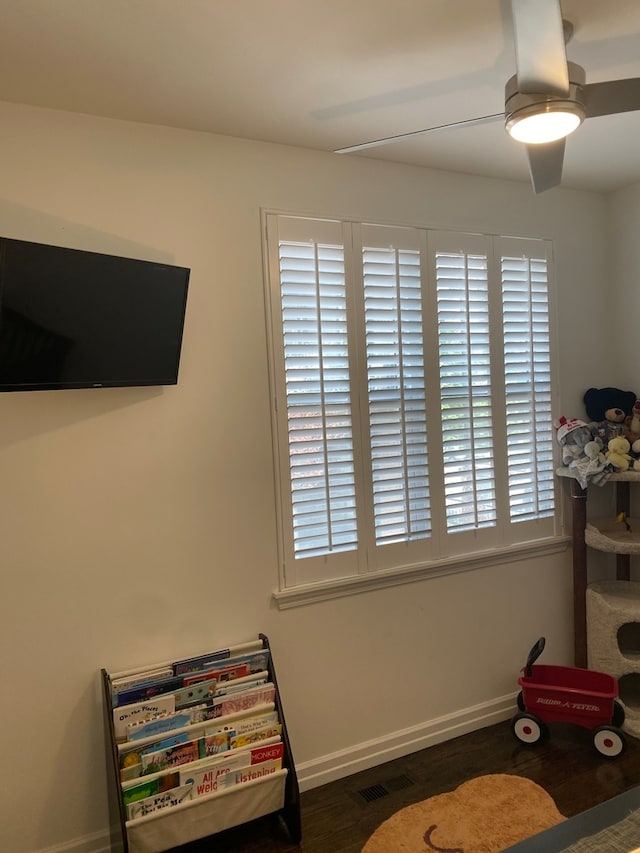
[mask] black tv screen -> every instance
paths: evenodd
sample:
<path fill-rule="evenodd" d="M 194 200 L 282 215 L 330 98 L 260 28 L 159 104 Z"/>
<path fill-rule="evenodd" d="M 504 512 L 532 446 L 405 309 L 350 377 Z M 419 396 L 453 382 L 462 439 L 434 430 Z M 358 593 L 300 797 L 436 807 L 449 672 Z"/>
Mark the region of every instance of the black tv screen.
<path fill-rule="evenodd" d="M 0 391 L 163 385 L 177 384 L 190 269 L 182 267 L 0 237 Z"/>

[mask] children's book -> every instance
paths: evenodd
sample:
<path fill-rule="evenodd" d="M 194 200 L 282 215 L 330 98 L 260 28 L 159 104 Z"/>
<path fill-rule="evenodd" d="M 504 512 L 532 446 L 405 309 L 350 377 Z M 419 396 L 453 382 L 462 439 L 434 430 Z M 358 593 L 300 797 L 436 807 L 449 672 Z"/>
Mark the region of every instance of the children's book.
<path fill-rule="evenodd" d="M 223 730 L 208 734 L 203 737 L 203 757 L 214 755 L 227 751 L 230 747 L 230 732 Z"/>
<path fill-rule="evenodd" d="M 267 683 L 246 691 L 230 693 L 229 695 L 218 697 L 213 699 L 213 716 L 218 717 L 242 711 L 247 710 L 259 704 L 274 701 L 275 697 L 275 686 L 271 683 Z"/>
<path fill-rule="evenodd" d="M 148 720 L 136 721 L 128 724 L 126 728 L 126 736 L 128 741 L 132 741 L 160 734 L 190 725 L 192 721 L 192 714 L 189 712 L 174 712 L 155 716 Z"/>
<path fill-rule="evenodd" d="M 208 761 L 200 761 L 197 766 L 186 768 L 180 772 L 180 784 L 193 784 L 193 796 L 195 797 L 216 792 L 228 784 L 235 784 L 235 772 L 264 762 L 282 760 L 284 752 L 284 746 L 281 741 L 267 746 L 233 752 L 228 752 L 217 756 Z"/>
<path fill-rule="evenodd" d="M 218 682 L 226 682 L 246 676 L 250 674 L 249 665 L 245 662 L 231 666 L 217 667 L 190 674 L 183 677 L 185 686 L 196 683 L 200 681 L 214 678 Z"/>
<path fill-rule="evenodd" d="M 170 677 L 174 675 L 172 667 L 170 666 L 131 674 L 111 679 L 111 684 L 112 696 L 115 705 L 117 698 L 117 694 L 131 688 Z"/>
<path fill-rule="evenodd" d="M 234 717 L 226 723 L 222 718 L 218 718 L 212 722 L 211 726 L 205 726 L 204 731 L 205 735 L 212 734 L 219 731 L 228 731 L 231 736 L 244 734 L 271 725 L 278 724 L 278 715 L 276 711 L 272 710 L 270 706 L 264 706 L 268 709 L 263 713 L 241 717 Z"/>
<path fill-rule="evenodd" d="M 185 687 L 173 693 L 175 700 L 175 709 L 179 710 L 194 704 L 199 703 L 214 695 L 215 689 L 217 683 L 215 679 L 209 679 Z"/>
<path fill-rule="evenodd" d="M 147 701 L 161 695 L 176 691 L 183 687 L 183 678 L 171 676 L 170 677 L 144 683 L 118 692 L 114 697 L 117 705 L 125 705 L 137 702 Z"/>
<path fill-rule="evenodd" d="M 127 806 L 127 816 L 129 820 L 144 816 L 161 809 L 178 805 L 183 802 L 192 798 L 193 785 L 184 785 L 172 788 L 162 793 L 157 793 L 148 797 L 134 801 Z"/>
<path fill-rule="evenodd" d="M 141 754 L 142 775 L 145 775 L 158 772 L 197 760 L 203 757 L 202 750 L 202 738 L 196 739 L 154 751 Z"/>
<path fill-rule="evenodd" d="M 133 750 L 125 753 L 121 753 L 119 757 L 120 781 L 125 782 L 140 777 L 142 773 L 141 754 L 139 750 Z"/>
<path fill-rule="evenodd" d="M 133 703 L 129 705 L 120 706 L 113 709 L 114 731 L 116 742 L 126 741 L 127 725 L 135 721 L 145 720 L 162 713 L 175 712 L 175 698 L 173 694 L 166 694 L 147 701 Z"/>
<path fill-rule="evenodd" d="M 119 762 L 120 770 L 120 781 L 123 782 L 140 777 L 144 773 L 143 755 L 147 753 L 154 752 L 181 744 L 193 739 L 185 733 L 180 734 L 156 741 L 150 744 L 145 747 L 128 749 L 120 752 Z"/>
<path fill-rule="evenodd" d="M 276 736 L 281 736 L 282 730 L 282 725 L 273 723 L 241 734 L 231 734 L 229 738 L 228 749 L 235 749 L 250 745 L 250 744 Z"/>
<path fill-rule="evenodd" d="M 179 772 L 173 772 L 153 779 L 144 780 L 132 785 L 123 788 L 122 793 L 123 801 L 125 808 L 132 802 L 153 796 L 173 788 L 179 785 Z"/>
<path fill-rule="evenodd" d="M 253 673 L 249 678 L 241 678 L 237 680 L 222 683 L 218 683 L 214 693 L 214 697 L 227 695 L 245 690 L 249 690 L 262 685 L 268 683 L 268 675 L 266 671 L 258 677 L 254 677 Z"/>
<path fill-rule="evenodd" d="M 212 697 L 204 703 L 188 707 L 182 710 L 189 710 L 192 715 L 192 723 L 201 723 L 213 720 L 218 720 L 220 717 L 219 708 L 213 704 L 214 699 Z M 274 701 L 264 703 L 262 701 L 255 706 L 235 714 L 224 715 L 233 717 L 234 721 L 239 718 L 244 718 L 274 711 Z"/>
<path fill-rule="evenodd" d="M 186 732 L 180 732 L 175 734 L 171 734 L 152 743 L 144 746 L 138 751 L 141 756 L 156 752 L 173 747 L 179 744 L 183 744 L 194 740 L 194 738 L 189 736 Z"/>
<path fill-rule="evenodd" d="M 232 658 L 226 662 L 228 666 L 232 665 L 236 666 L 243 664 L 247 664 L 250 674 L 268 669 L 270 658 L 270 650 L 262 648 L 261 650 L 237 657 Z"/>
<path fill-rule="evenodd" d="M 236 784 L 240 784 L 258 779 L 271 774 L 282 768 L 282 758 L 275 759 L 262 762 L 253 766 L 243 768 L 225 777 L 225 786 Z"/>
<path fill-rule="evenodd" d="M 172 668 L 175 675 L 183 675 L 187 673 L 198 672 L 205 669 L 209 669 L 219 662 L 263 649 L 263 644 L 261 640 L 255 640 L 243 644 L 239 644 L 198 656 L 177 661 L 172 664 Z"/>

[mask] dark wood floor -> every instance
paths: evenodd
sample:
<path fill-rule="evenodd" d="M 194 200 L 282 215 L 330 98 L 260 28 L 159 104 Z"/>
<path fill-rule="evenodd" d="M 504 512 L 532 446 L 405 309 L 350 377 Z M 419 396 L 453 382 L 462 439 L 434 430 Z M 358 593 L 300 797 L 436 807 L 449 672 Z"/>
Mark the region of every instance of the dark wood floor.
<path fill-rule="evenodd" d="M 626 751 L 615 760 L 603 758 L 594 750 L 587 730 L 564 724 L 553 725 L 550 740 L 532 748 L 522 746 L 512 735 L 509 721 L 489 727 L 301 794 L 302 818 L 302 841 L 300 845 L 292 845 L 276 819 L 268 818 L 220 834 L 213 840 L 198 842 L 178 848 L 183 853 L 313 853 L 360 853 L 363 844 L 379 824 L 400 808 L 437 794 L 452 790 L 465 780 L 483 774 L 506 773 L 524 776 L 541 785 L 554 799 L 561 813 L 570 817 L 640 784 L 640 740 L 628 737 Z"/>

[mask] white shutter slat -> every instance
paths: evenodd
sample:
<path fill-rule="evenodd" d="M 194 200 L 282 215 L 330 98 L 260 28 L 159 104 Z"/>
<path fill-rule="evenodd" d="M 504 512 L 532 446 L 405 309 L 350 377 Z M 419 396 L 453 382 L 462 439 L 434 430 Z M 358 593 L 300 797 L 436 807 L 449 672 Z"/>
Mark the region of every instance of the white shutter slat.
<path fill-rule="evenodd" d="M 282 317 L 294 548 L 295 558 L 323 555 L 357 548 L 354 459 L 348 350 L 344 252 L 342 247 L 312 241 L 302 244 L 282 240 L 279 247 Z"/>
<path fill-rule="evenodd" d="M 505 343 L 504 352 L 509 502 L 511 521 L 528 521 L 550 516 L 554 513 L 553 464 L 553 437 L 551 427 L 551 365 L 548 292 L 546 259 L 523 256 L 502 256 L 501 262 L 503 323 Z"/>
<path fill-rule="evenodd" d="M 420 255 L 418 249 L 368 246 L 362 250 L 369 421 L 372 472 L 375 541 L 377 545 L 419 539 L 429 535 L 431 527 L 428 476 Z"/>
<path fill-rule="evenodd" d="M 494 526 L 496 522 L 496 507 L 491 398 L 490 335 L 488 292 L 488 264 L 486 254 L 436 251 L 435 262 L 441 410 L 446 524 L 449 533 Z"/>

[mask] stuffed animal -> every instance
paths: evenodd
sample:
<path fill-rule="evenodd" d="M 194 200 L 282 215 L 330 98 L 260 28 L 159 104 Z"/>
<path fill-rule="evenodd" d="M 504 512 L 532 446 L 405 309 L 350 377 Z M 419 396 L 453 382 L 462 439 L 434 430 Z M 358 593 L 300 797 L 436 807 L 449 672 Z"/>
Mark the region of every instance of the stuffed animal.
<path fill-rule="evenodd" d="M 562 464 L 569 467 L 574 462 L 584 455 L 584 449 L 586 444 L 592 440 L 592 435 L 590 427 L 583 421 L 575 418 L 568 419 L 563 416 L 554 424 L 557 430 L 557 440 L 562 449 Z"/>
<path fill-rule="evenodd" d="M 631 391 L 625 391 L 612 387 L 591 388 L 586 391 L 583 398 L 593 437 L 602 439 L 604 446 L 608 445 L 610 439 L 619 436 L 626 436 L 630 431 L 630 426 L 632 415 L 637 399 L 635 393 Z M 640 426 L 640 405 L 637 413 L 639 417 L 638 426 Z M 630 434 L 628 440 L 631 445 L 632 437 Z M 632 439 L 640 438 L 640 433 Z"/>
<path fill-rule="evenodd" d="M 629 441 L 622 436 L 618 436 L 611 439 L 608 443 L 608 448 L 605 454 L 607 461 L 614 466 L 617 471 L 628 471 L 632 458 L 629 453 L 630 447 Z"/>
<path fill-rule="evenodd" d="M 599 438 L 587 442 L 584 446 L 582 456 L 570 462 L 569 466 L 572 470 L 575 477 L 583 489 L 589 484 L 604 485 L 613 471 L 613 467 L 602 451 L 603 447 Z"/>
<path fill-rule="evenodd" d="M 632 446 L 640 437 L 640 400 L 636 400 L 632 408 L 631 416 L 627 419 L 628 423 L 628 428 L 625 434 L 625 436 L 629 441 Z"/>

